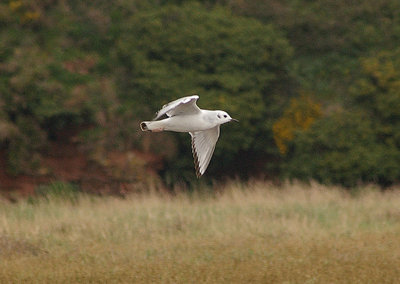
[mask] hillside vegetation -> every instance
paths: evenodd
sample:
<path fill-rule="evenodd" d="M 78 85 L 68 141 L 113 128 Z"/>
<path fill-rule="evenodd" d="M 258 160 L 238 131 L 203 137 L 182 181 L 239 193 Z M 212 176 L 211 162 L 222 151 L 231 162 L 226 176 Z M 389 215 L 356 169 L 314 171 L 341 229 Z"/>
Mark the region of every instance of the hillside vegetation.
<path fill-rule="evenodd" d="M 82 178 L 95 171 L 107 172 L 107 178 L 116 184 L 123 183 L 125 188 L 133 188 L 146 181 L 148 172 L 157 173 L 166 184 L 191 183 L 195 178 L 188 134 L 141 134 L 138 125 L 139 121 L 151 119 L 160 106 L 176 98 L 196 93 L 200 95 L 199 105 L 203 108 L 223 109 L 240 120 L 240 124 L 222 126 L 222 135 L 204 180 L 235 176 L 245 178 L 256 176 L 309 180 L 352 187 L 364 183 L 376 183 L 386 187 L 399 182 L 400 173 L 400 2 L 396 0 L 339 1 L 273 0 L 238 1 L 103 1 L 11 0 L 0 3 L 0 165 L 9 177 L 33 177 L 37 180 L 64 180 L 80 184 L 86 183 Z M 88 165 L 84 173 L 73 178 L 60 174 L 49 160 L 53 149 L 61 145 L 75 150 Z M 66 164 L 65 160 L 59 159 L 58 164 Z"/>

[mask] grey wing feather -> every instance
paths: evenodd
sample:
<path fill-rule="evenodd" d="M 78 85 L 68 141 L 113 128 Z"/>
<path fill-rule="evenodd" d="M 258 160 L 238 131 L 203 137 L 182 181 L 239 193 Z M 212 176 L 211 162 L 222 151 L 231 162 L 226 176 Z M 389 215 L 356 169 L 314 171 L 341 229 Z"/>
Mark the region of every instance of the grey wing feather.
<path fill-rule="evenodd" d="M 209 164 L 213 154 L 216 145 L 217 139 L 218 141 L 220 130 L 220 126 L 215 127 L 208 130 L 195 132 L 190 132 L 192 139 L 192 149 L 194 160 L 195 167 L 196 171 L 196 174 L 198 178 L 202 176 L 206 170 Z"/>
<path fill-rule="evenodd" d="M 164 115 L 166 115 L 169 117 L 181 114 L 194 114 L 200 112 L 200 110 L 196 103 L 200 96 L 196 95 L 192 95 L 194 96 L 189 96 L 181 98 L 164 105 L 161 110 L 157 112 L 156 117 L 152 120 L 156 120 L 158 119 Z"/>

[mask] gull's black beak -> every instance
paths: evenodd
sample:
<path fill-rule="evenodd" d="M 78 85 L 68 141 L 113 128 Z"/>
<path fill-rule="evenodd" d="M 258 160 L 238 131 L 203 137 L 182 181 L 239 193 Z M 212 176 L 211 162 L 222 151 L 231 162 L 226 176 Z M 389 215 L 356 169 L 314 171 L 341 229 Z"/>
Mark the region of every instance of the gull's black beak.
<path fill-rule="evenodd" d="M 231 121 L 239 122 L 240 121 L 234 118 L 231 118 Z"/>

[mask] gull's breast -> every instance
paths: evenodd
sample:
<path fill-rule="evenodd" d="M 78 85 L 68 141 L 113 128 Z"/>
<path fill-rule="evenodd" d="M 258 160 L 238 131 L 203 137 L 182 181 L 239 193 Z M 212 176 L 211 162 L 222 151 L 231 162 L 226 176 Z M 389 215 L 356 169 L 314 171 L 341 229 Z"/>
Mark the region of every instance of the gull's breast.
<path fill-rule="evenodd" d="M 211 128 L 215 126 L 209 120 L 205 119 L 204 115 L 200 113 L 195 115 L 181 115 L 175 116 L 165 119 L 165 125 L 164 130 L 174 131 L 179 132 L 193 132 L 206 130 Z"/>

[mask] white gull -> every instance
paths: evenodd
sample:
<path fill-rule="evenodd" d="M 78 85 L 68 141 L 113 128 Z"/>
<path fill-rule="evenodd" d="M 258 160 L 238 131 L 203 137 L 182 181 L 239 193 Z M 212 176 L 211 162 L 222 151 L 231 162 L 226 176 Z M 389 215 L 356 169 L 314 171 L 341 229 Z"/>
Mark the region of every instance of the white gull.
<path fill-rule="evenodd" d="M 175 100 L 163 106 L 161 110 L 157 112 L 156 117 L 151 121 L 144 121 L 139 124 L 142 131 L 158 132 L 163 131 L 188 132 L 191 136 L 192 149 L 197 178 L 201 177 L 207 169 L 215 148 L 216 143 L 219 137 L 220 129 L 220 125 L 232 121 L 239 121 L 229 116 L 225 111 L 217 110 L 204 110 L 199 108 L 196 103 L 199 98 L 199 95 L 192 95 Z M 168 118 L 161 119 L 164 115 Z"/>

